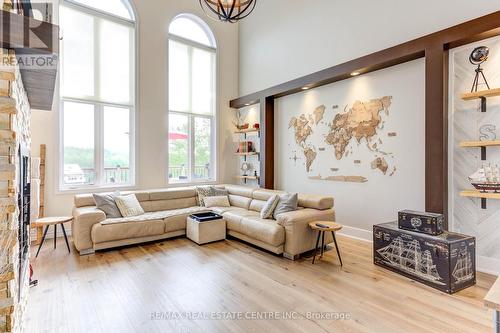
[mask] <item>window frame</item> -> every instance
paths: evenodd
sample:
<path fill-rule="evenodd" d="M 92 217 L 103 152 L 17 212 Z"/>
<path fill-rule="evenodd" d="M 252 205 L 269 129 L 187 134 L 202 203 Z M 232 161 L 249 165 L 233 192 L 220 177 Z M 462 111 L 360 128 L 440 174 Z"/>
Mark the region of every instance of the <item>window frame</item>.
<path fill-rule="evenodd" d="M 189 179 L 185 181 L 170 179 L 169 174 L 170 169 L 169 152 L 170 152 L 169 125 L 167 125 L 166 156 L 166 184 L 170 186 L 179 186 L 209 184 L 216 184 L 219 180 L 219 160 L 218 149 L 219 137 L 218 135 L 219 123 L 219 51 L 215 35 L 207 23 L 195 15 L 185 13 L 175 16 L 170 24 L 179 18 L 186 18 L 191 20 L 198 25 L 204 30 L 212 44 L 212 47 L 174 34 L 169 32 L 167 40 L 167 115 L 167 124 L 169 124 L 169 118 L 170 114 L 174 114 L 188 117 L 188 151 Z M 194 48 L 214 53 L 213 73 L 214 75 L 214 90 L 213 113 L 210 115 L 186 111 L 170 110 L 170 75 L 169 71 L 170 65 L 170 40 Z M 200 179 L 198 180 L 193 177 L 195 173 L 195 154 L 194 143 L 195 139 L 194 124 L 195 118 L 201 118 L 210 119 L 211 124 L 210 155 L 210 162 L 213 166 L 211 173 L 211 179 Z M 189 77 L 190 89 L 190 97 L 192 96 L 192 77 Z M 192 54 L 191 52 L 189 62 L 192 63 Z M 192 97 L 188 102 L 192 104 Z"/>
<path fill-rule="evenodd" d="M 131 103 L 127 104 L 115 103 L 107 101 L 99 101 L 94 98 L 97 92 L 87 98 L 71 97 L 62 96 L 63 73 L 64 69 L 62 65 L 63 61 L 60 61 L 60 73 L 58 77 L 58 92 L 59 98 L 58 121 L 58 138 L 57 173 L 58 185 L 55 193 L 73 193 L 89 192 L 101 189 L 105 190 L 120 189 L 132 189 L 136 188 L 137 178 L 138 162 L 137 158 L 138 137 L 137 133 L 138 123 L 139 88 L 138 84 L 139 56 L 139 31 L 137 15 L 132 3 L 126 0 L 122 1 L 135 20 L 131 20 L 118 16 L 69 0 L 61 0 L 59 7 L 65 7 L 79 11 L 85 14 L 127 26 L 133 29 L 133 49 L 130 53 L 133 57 L 130 70 L 131 80 L 130 85 Z M 94 184 L 64 184 L 64 102 L 70 102 L 94 105 L 94 157 L 95 179 Z M 124 108 L 129 110 L 129 140 L 130 144 L 129 155 L 129 183 L 107 184 L 103 180 L 105 171 L 104 164 L 104 107 Z M 97 57 L 98 51 L 98 40 L 94 38 L 94 56 Z M 100 82 L 94 82 L 94 88 L 98 89 Z M 94 64 L 94 74 L 97 70 L 98 64 Z M 63 56 L 63 48 L 61 44 L 61 60 Z"/>

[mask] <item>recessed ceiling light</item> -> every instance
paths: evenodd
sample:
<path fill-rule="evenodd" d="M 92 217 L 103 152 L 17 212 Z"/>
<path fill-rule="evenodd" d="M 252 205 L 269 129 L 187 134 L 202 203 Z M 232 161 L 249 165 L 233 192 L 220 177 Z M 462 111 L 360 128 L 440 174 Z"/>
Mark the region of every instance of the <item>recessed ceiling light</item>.
<path fill-rule="evenodd" d="M 357 76 L 360 75 L 360 72 L 356 71 L 353 72 L 349 75 L 353 76 Z"/>
<path fill-rule="evenodd" d="M 250 106 L 250 103 L 246 103 L 245 106 Z"/>
<path fill-rule="evenodd" d="M 306 86 L 305 86 L 300 89 L 304 90 L 308 90 L 310 88 Z"/>

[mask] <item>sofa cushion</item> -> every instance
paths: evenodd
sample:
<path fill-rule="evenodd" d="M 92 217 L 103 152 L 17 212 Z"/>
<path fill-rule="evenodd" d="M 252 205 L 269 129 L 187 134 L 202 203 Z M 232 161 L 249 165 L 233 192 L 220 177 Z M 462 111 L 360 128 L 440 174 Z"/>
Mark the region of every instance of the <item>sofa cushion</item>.
<path fill-rule="evenodd" d="M 186 213 L 184 214 L 176 215 L 168 217 L 164 219 L 165 225 L 165 233 L 168 233 L 182 230 L 186 231 L 186 223 L 188 216 L 192 214 L 193 213 Z"/>
<path fill-rule="evenodd" d="M 234 185 L 225 185 L 225 189 L 229 192 L 229 194 L 233 195 L 244 196 L 242 197 L 252 198 L 252 196 L 253 192 L 257 189 L 246 186 Z"/>
<path fill-rule="evenodd" d="M 78 208 L 90 206 L 95 206 L 95 202 L 92 194 L 76 194 L 74 198 L 74 204 L 76 208 Z M 104 193 L 107 194 L 112 194 L 110 193 Z"/>
<path fill-rule="evenodd" d="M 252 195 L 254 199 L 258 200 L 267 201 L 270 197 L 274 195 L 279 195 L 287 193 L 283 191 L 274 190 L 262 189 L 257 189 L 259 190 L 255 190 Z"/>
<path fill-rule="evenodd" d="M 207 197 L 204 198 L 205 206 L 205 207 L 209 208 L 214 207 L 229 207 L 231 206 L 227 195 L 223 196 L 219 196 Z"/>
<path fill-rule="evenodd" d="M 261 200 L 252 199 L 250 204 L 249 209 L 250 210 L 258 212 L 261 212 L 267 201 Z"/>
<path fill-rule="evenodd" d="M 141 202 L 141 205 L 146 212 L 152 212 L 169 210 L 185 208 L 191 207 L 198 206 L 197 202 L 196 197 L 188 197 L 186 198 L 170 199 L 149 201 Z"/>
<path fill-rule="evenodd" d="M 237 210 L 246 211 L 245 209 L 233 206 L 229 206 L 231 207 L 211 207 L 210 210 L 217 214 L 221 215 L 226 212 L 231 211 Z"/>
<path fill-rule="evenodd" d="M 116 224 L 108 224 L 98 223 L 93 226 L 91 234 L 93 243 L 99 243 L 118 240 L 141 237 L 160 235 L 164 233 L 165 227 L 165 223 L 162 218 L 161 219 L 153 220 L 127 222 Z"/>
<path fill-rule="evenodd" d="M 260 214 L 256 212 L 243 209 L 239 208 L 241 209 L 231 210 L 226 212 L 222 214 L 222 215 L 226 221 L 226 225 L 228 230 L 233 230 L 238 231 L 240 230 L 239 225 L 241 221 L 244 217 L 250 217 L 259 218 Z"/>
<path fill-rule="evenodd" d="M 182 215 L 182 216 L 200 212 L 208 211 L 206 208 L 197 206 L 187 208 L 168 210 L 164 211 L 148 212 L 138 216 L 126 217 L 120 218 L 106 219 L 100 223 L 104 225 L 115 224 L 119 224 L 133 222 L 137 222 L 153 220 L 162 220 L 173 216 L 177 216 Z"/>
<path fill-rule="evenodd" d="M 249 209 L 252 199 L 248 197 L 237 195 L 231 194 L 227 197 L 229 197 L 229 199 L 231 206 L 234 206 L 239 207 L 245 209 Z"/>
<path fill-rule="evenodd" d="M 180 188 L 162 189 L 157 190 L 153 190 L 149 191 L 149 200 L 155 201 L 158 200 L 165 200 L 178 199 L 196 197 L 196 192 L 195 188 L 191 187 L 184 187 Z"/>
<path fill-rule="evenodd" d="M 298 202 L 299 206 L 303 207 L 308 208 L 323 210 L 332 208 L 334 205 L 334 199 L 333 197 L 317 195 L 309 194 L 299 194 L 298 197 Z"/>
<path fill-rule="evenodd" d="M 236 231 L 240 233 L 268 244 L 275 246 L 279 246 L 285 243 L 285 230 L 282 226 L 278 225 L 275 220 L 266 219 L 262 219 L 258 217 L 252 216 L 250 217 L 243 217 L 238 226 L 234 231 Z"/>

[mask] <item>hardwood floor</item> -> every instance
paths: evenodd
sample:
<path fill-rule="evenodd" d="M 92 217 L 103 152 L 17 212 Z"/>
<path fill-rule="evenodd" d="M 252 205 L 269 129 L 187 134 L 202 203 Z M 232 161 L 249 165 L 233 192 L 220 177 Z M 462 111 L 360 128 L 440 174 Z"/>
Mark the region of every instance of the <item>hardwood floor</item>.
<path fill-rule="evenodd" d="M 491 332 L 491 311 L 483 307 L 482 299 L 495 280 L 494 276 L 478 273 L 478 285 L 450 296 L 373 265 L 370 243 L 338 237 L 345 267 L 340 267 L 334 250 L 328 251 L 322 260 L 313 266 L 309 257 L 294 262 L 265 252 L 236 240 L 231 240 L 199 246 L 183 238 L 114 250 L 81 257 L 73 251 L 68 255 L 63 239 L 58 240 L 58 247 L 56 251 L 47 243 L 33 264 L 38 286 L 32 288 L 26 318 L 26 332 L 305 332 L 468 332 Z M 192 318 L 166 319 L 169 313 L 197 315 L 203 313 L 224 316 L 223 320 Z M 254 319 L 260 312 L 270 312 L 293 317 L 288 319 L 260 320 Z M 348 313 L 349 319 L 335 320 L 319 317 L 321 312 L 325 316 L 335 312 Z M 231 312 L 244 317 L 239 320 L 226 320 Z"/>

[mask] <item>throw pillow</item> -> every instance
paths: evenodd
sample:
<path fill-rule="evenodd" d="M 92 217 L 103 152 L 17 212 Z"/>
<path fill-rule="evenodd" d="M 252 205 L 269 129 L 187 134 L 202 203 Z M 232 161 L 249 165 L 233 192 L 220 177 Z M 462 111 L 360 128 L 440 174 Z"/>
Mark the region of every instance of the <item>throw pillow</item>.
<path fill-rule="evenodd" d="M 277 195 L 273 195 L 268 199 L 266 203 L 263 207 L 260 213 L 260 217 L 263 219 L 270 219 L 273 217 L 273 213 L 277 206 L 281 198 Z"/>
<path fill-rule="evenodd" d="M 277 215 L 288 212 L 297 210 L 298 206 L 298 194 L 296 193 L 293 194 L 289 193 L 288 194 L 284 194 L 280 195 L 278 204 L 274 211 L 273 215 L 276 220 Z"/>
<path fill-rule="evenodd" d="M 230 207 L 228 196 L 212 196 L 208 197 L 204 197 L 204 203 L 206 208 L 217 207 Z"/>
<path fill-rule="evenodd" d="M 213 196 L 228 196 L 229 194 L 228 190 L 220 188 L 214 187 L 213 188 Z"/>
<path fill-rule="evenodd" d="M 123 217 L 129 217 L 144 214 L 144 211 L 139 202 L 135 194 L 129 194 L 131 195 L 119 196 L 115 197 L 115 201 Z"/>
<path fill-rule="evenodd" d="M 203 207 L 205 207 L 204 198 L 207 197 L 214 196 L 214 187 L 210 186 L 205 186 L 201 187 L 196 187 L 196 190 L 198 195 L 199 205 Z"/>
<path fill-rule="evenodd" d="M 98 209 L 103 210 L 107 218 L 121 218 L 122 215 L 115 202 L 115 197 L 121 194 L 117 191 L 118 192 L 107 194 L 93 194 L 94 201 Z"/>

